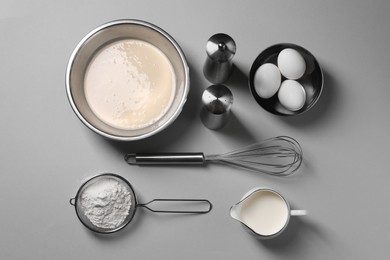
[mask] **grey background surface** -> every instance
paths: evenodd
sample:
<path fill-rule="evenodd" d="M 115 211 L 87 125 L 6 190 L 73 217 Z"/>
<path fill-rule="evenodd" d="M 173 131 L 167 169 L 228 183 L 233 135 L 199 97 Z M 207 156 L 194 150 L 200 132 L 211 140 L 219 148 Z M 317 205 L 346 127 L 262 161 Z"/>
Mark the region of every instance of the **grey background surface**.
<path fill-rule="evenodd" d="M 0 153 L 0 259 L 308 259 L 388 259 L 390 255 L 389 189 L 390 103 L 389 71 L 390 65 L 390 1 L 131 1 L 2 1 L 0 12 L 0 116 L 1 120 Z M 191 88 L 188 101 L 181 115 L 168 129 L 146 140 L 128 143 L 113 142 L 94 134 L 80 122 L 70 108 L 65 91 L 65 69 L 71 53 L 83 36 L 100 24 L 122 18 L 136 18 L 156 24 L 166 30 L 179 42 L 190 64 Z M 255 57 L 267 47 L 280 42 L 289 42 L 301 45 L 313 53 L 323 68 L 325 77 L 324 91 L 318 103 L 308 113 L 288 118 L 275 116 L 260 108 L 249 93 L 246 76 Z M 115 235 L 97 236 L 82 226 L 69 202 L 85 179 L 102 172 L 112 172 L 122 175 L 133 184 L 140 201 L 163 197 L 210 199 L 214 205 L 213 211 L 205 215 L 185 216 L 159 215 L 140 209 L 131 224 Z M 286 178 L 277 178 L 220 166 L 198 167 L 131 167 L 123 161 L 123 153 L 135 151 L 203 151 L 207 153 L 219 153 L 277 135 L 290 135 L 301 143 L 305 156 L 304 165 L 296 175 Z M 210 35 L 221 31 L 232 36 L 237 44 L 237 53 L 234 59 L 236 70 L 227 85 L 234 94 L 233 116 L 224 130 L 212 131 L 204 127 L 198 117 L 201 94 L 210 84 L 203 76 L 202 68 L 205 57 L 205 44 Z M 284 234 L 277 239 L 264 242 L 256 240 L 228 215 L 229 208 L 250 189 L 257 186 L 265 186 L 277 189 L 297 208 L 309 210 L 309 216 L 292 221 Z"/>

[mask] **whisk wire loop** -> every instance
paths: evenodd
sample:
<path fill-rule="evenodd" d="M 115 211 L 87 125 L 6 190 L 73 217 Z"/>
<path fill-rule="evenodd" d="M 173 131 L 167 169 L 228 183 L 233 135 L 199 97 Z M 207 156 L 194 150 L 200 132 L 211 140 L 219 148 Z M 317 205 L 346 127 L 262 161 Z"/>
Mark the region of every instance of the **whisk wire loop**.
<path fill-rule="evenodd" d="M 294 173 L 300 166 L 302 162 L 302 157 L 303 155 L 301 147 L 295 139 L 287 136 L 280 136 L 268 139 L 262 142 L 256 143 L 228 153 L 222 154 L 209 155 L 205 157 L 206 161 L 231 165 L 238 167 L 247 169 L 272 175 L 280 175 L 285 176 Z"/>

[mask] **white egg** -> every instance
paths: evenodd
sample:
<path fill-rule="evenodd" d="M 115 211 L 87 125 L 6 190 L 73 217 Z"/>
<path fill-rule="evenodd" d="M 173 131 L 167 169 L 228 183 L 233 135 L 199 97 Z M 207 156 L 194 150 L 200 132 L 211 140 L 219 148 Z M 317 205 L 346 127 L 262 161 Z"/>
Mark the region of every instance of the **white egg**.
<path fill-rule="evenodd" d="M 306 94 L 305 90 L 302 85 L 298 82 L 294 80 L 287 80 L 283 81 L 278 92 L 278 97 L 281 104 L 287 109 L 291 111 L 296 111 L 300 109 L 304 106 L 306 98 Z"/>
<path fill-rule="evenodd" d="M 306 64 L 304 59 L 301 54 L 297 51 L 291 48 L 286 48 L 279 53 L 277 60 L 277 62 L 279 69 L 283 76 L 284 76 L 288 79 L 298 79 L 303 76 L 306 70 Z"/>
<path fill-rule="evenodd" d="M 267 99 L 273 96 L 278 90 L 280 86 L 281 82 L 281 75 L 279 70 L 277 66 L 273 64 L 269 63 L 265 63 L 259 67 L 255 73 L 254 78 L 254 87 L 257 94 L 262 98 Z"/>

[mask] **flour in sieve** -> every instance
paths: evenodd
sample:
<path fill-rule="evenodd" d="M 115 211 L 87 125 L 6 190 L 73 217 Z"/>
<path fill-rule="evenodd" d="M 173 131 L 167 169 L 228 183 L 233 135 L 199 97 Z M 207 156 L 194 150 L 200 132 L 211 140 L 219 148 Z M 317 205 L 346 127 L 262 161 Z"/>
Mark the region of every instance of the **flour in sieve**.
<path fill-rule="evenodd" d="M 112 178 L 104 178 L 91 184 L 82 192 L 80 204 L 85 216 L 90 220 L 92 224 L 99 228 L 112 229 L 121 225 L 129 214 L 129 212 L 131 205 L 131 194 L 122 183 Z"/>

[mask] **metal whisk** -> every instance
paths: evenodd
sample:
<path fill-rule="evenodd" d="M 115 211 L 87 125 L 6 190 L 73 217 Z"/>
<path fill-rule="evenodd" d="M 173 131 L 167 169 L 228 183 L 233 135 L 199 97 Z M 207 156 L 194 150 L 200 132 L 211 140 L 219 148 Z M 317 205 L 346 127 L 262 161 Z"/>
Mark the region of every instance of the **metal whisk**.
<path fill-rule="evenodd" d="M 294 139 L 287 136 L 278 136 L 242 148 L 225 154 L 205 155 L 202 153 L 157 153 L 140 154 L 132 153 L 125 155 L 125 161 L 131 165 L 164 165 L 191 164 L 202 165 L 208 163 L 219 163 L 238 167 L 258 172 L 272 175 L 285 176 L 293 173 L 301 166 L 303 153 L 300 144 Z"/>

